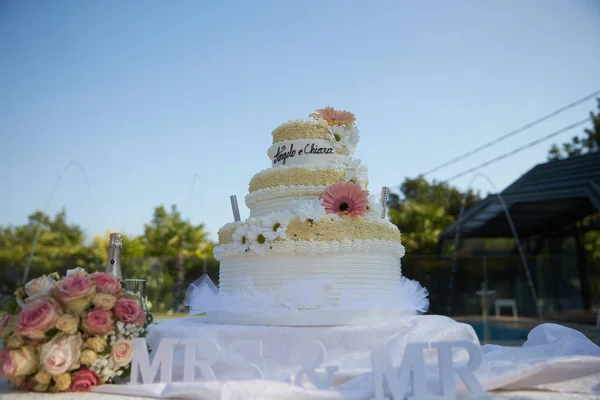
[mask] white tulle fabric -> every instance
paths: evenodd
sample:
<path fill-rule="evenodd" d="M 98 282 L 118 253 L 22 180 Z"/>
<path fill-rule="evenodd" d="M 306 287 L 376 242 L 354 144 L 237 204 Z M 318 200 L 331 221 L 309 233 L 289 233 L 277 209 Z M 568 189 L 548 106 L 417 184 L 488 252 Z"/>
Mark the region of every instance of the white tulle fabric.
<path fill-rule="evenodd" d="M 371 296 L 367 299 L 362 296 L 358 298 L 352 290 L 341 292 L 339 304 L 331 304 L 331 285 L 328 281 L 315 279 L 285 283 L 278 288 L 270 291 L 261 291 L 256 289 L 250 276 L 241 277 L 236 284 L 236 291 L 227 293 L 220 291 L 208 276 L 204 275 L 189 286 L 185 300 L 185 305 L 189 307 L 191 315 L 221 311 L 241 313 L 246 312 L 260 312 L 267 313 L 272 312 L 280 315 L 282 310 L 296 311 L 309 309 L 314 310 L 367 310 L 371 309 L 390 310 L 400 310 L 415 314 L 421 314 L 427 311 L 429 306 L 428 291 L 417 282 L 403 277 L 396 289 L 390 292 Z"/>
<path fill-rule="evenodd" d="M 390 353 L 391 364 L 399 366 L 407 343 L 417 341 L 426 342 L 464 340 L 480 344 L 471 326 L 440 316 L 421 315 L 402 318 L 371 325 L 328 327 L 272 327 L 208 324 L 201 316 L 168 321 L 152 327 L 147 338 L 149 344 L 155 348 L 162 338 L 201 338 L 216 342 L 221 349 L 226 349 L 233 341 L 246 340 L 249 346 L 241 350 L 244 360 L 256 364 L 263 373 L 263 380 L 249 379 L 248 372 L 231 367 L 225 354 L 212 366 L 218 381 L 199 381 L 191 383 L 128 385 L 106 385 L 95 388 L 96 392 L 134 395 L 161 398 L 216 399 L 234 398 L 305 399 L 371 399 L 374 394 L 369 351 L 373 345 L 393 342 Z M 530 332 L 526 343 L 520 349 L 491 345 L 482 346 L 483 362 L 476 375 L 485 391 L 506 390 L 545 390 L 564 393 L 588 394 L 574 398 L 595 398 L 594 394 L 600 394 L 600 348 L 578 331 L 554 324 L 541 324 Z M 340 369 L 332 390 L 316 390 L 291 386 L 288 379 L 298 371 L 301 344 L 319 340 L 326 348 L 326 359 L 322 365 L 338 365 Z M 426 354 L 429 386 L 437 386 L 437 368 L 434 364 L 435 354 Z M 176 348 L 174 359 L 174 381 L 180 380 L 182 376 L 183 348 Z M 457 394 L 465 394 L 465 389 L 457 379 Z M 464 359 L 464 353 L 455 352 L 455 363 Z M 541 395 L 540 398 L 557 398 Z M 258 342 L 262 343 L 259 354 Z"/>

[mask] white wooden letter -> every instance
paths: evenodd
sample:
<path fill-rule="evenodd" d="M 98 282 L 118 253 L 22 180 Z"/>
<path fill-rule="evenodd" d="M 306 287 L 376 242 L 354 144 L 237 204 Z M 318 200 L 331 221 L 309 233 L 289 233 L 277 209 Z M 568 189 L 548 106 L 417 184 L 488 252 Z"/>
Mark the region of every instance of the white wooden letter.
<path fill-rule="evenodd" d="M 328 366 L 325 368 L 327 375 L 324 380 L 318 378 L 317 374 L 315 372 L 315 368 L 319 367 L 324 362 L 326 353 L 324 345 L 319 342 L 312 342 L 303 349 L 303 354 L 307 355 L 302 359 L 301 367 L 295 377 L 294 383 L 298 386 L 302 386 L 302 379 L 305 374 L 313 385 L 319 389 L 326 390 L 332 387 L 334 373 L 340 369 L 336 366 Z"/>
<path fill-rule="evenodd" d="M 423 356 L 423 350 L 429 347 L 427 343 L 414 342 L 407 344 L 402 361 L 399 376 L 392 365 L 389 356 L 387 347 L 382 345 L 373 349 L 372 354 L 372 364 L 374 376 L 375 392 L 374 400 L 385 400 L 384 391 L 384 379 L 387 383 L 393 399 L 398 400 L 404 400 L 411 391 L 412 386 L 412 398 L 419 399 L 425 399 L 428 397 Z"/>
<path fill-rule="evenodd" d="M 216 377 L 212 369 L 212 365 L 218 360 L 219 354 L 219 348 L 217 344 L 211 341 L 200 339 L 181 339 L 181 344 L 185 345 L 184 366 L 184 382 L 193 382 L 195 379 L 195 371 L 196 367 L 200 368 L 203 380 L 216 380 Z M 208 350 L 211 354 L 205 359 L 200 361 L 196 359 L 197 353 L 197 346 L 200 346 L 204 349 Z"/>
<path fill-rule="evenodd" d="M 252 378 L 257 379 L 262 379 L 263 375 L 261 371 L 258 366 L 249 362 L 239 359 L 235 357 L 235 353 L 245 347 L 251 346 L 255 345 L 258 350 L 258 359 L 262 354 L 262 342 L 260 341 L 256 342 L 248 340 L 240 340 L 231 342 L 227 348 L 228 352 L 227 357 L 227 363 L 231 365 L 232 367 L 244 370 L 250 370 Z"/>
<path fill-rule="evenodd" d="M 449 342 L 442 342 L 432 343 L 432 347 L 437 349 L 438 353 L 439 372 L 442 390 L 442 396 L 437 399 L 452 400 L 456 399 L 456 392 L 454 378 L 455 373 L 460 377 L 472 395 L 481 395 L 485 393 L 480 384 L 475 377 L 474 372 L 480 367 L 482 360 L 482 353 L 480 348 L 472 342 L 464 341 L 453 341 Z M 452 348 L 461 348 L 467 351 L 469 356 L 469 360 L 467 364 L 463 366 L 454 366 Z"/>
<path fill-rule="evenodd" d="M 154 383 L 160 364 L 160 382 L 172 382 L 172 376 L 173 346 L 179 342 L 179 339 L 162 339 L 159 343 L 151 363 L 147 349 L 147 344 L 145 338 L 133 338 L 134 348 L 134 353 L 132 359 L 131 366 L 130 383 L 137 384 L 139 379 L 138 370 L 141 375 L 142 383 Z"/>

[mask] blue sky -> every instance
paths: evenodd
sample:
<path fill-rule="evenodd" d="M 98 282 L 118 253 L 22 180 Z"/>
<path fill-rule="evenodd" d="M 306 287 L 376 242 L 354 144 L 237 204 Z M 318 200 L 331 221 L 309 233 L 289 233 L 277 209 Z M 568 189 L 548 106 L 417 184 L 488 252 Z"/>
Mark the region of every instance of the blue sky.
<path fill-rule="evenodd" d="M 141 233 L 155 206 L 175 204 L 194 223 L 204 222 L 213 239 L 222 225 L 233 220 L 228 195 L 237 194 L 243 218 L 249 214 L 243 203 L 251 176 L 271 165 L 266 154 L 274 127 L 287 120 L 306 117 L 315 109 L 330 105 L 355 112 L 362 137 L 356 155 L 368 166 L 372 191 L 378 194 L 382 185 L 397 187 L 406 176 L 413 177 L 600 88 L 600 4 L 596 1 L 409 1 L 370 2 L 348 1 L 242 1 L 234 2 L 129 0 L 122 1 L 5 1 L 0 7 L 0 225 L 22 224 L 33 210 L 44 209 L 61 171 L 71 160 L 81 164 L 91 188 L 91 197 L 79 169 L 68 168 L 47 210 L 53 214 L 65 206 L 70 220 L 81 225 L 90 236 L 113 229 L 132 234 Z M 593 100 L 476 155 L 433 174 L 432 178 L 443 179 L 583 118 L 596 106 Z M 481 170 L 501 189 L 546 157 L 549 141 Z M 466 176 L 451 182 L 464 189 L 473 176 Z M 485 192 L 492 190 L 484 180 L 476 180 L 473 186 Z M 561 142 L 582 131 L 578 130 L 557 137 Z M 189 199 L 195 174 L 195 189 Z"/>

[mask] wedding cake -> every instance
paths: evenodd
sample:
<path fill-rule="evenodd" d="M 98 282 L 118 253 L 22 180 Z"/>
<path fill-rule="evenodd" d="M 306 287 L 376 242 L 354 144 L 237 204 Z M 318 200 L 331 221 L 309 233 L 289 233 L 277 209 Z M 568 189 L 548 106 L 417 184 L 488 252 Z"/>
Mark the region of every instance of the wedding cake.
<path fill-rule="evenodd" d="M 582 334 L 554 324 L 542 324 L 531 331 L 523 349 L 494 346 L 481 351 L 478 337 L 472 326 L 440 315 L 420 315 L 428 309 L 427 291 L 417 283 L 402 276 L 400 260 L 404 255 L 399 229 L 385 220 L 384 207 L 368 194 L 366 168 L 353 155 L 359 139 L 353 113 L 326 108 L 311 114 L 311 119 L 286 122 L 273 131 L 273 145 L 267 150 L 272 166 L 252 177 L 246 201 L 251 216 L 242 222 L 236 202 L 232 201 L 235 221 L 222 227 L 214 254 L 221 264 L 219 289 L 206 274 L 190 285 L 185 300 L 191 315 L 206 314 L 206 318 L 180 318 L 153 325 L 146 338 L 160 364 L 161 385 L 127 385 L 129 392 L 163 397 L 224 398 L 385 398 L 405 398 L 405 389 L 412 388 L 411 398 L 454 398 L 454 392 L 466 395 L 466 386 L 478 399 L 484 390 L 527 388 L 588 393 L 598 392 L 599 349 Z M 157 362 L 146 368 L 149 383 L 159 369 Z M 106 384 L 99 389 L 108 392 Z"/>
<path fill-rule="evenodd" d="M 422 304 L 426 293 L 417 283 L 402 278 L 400 260 L 405 252 L 398 227 L 386 220 L 382 205 L 368 191 L 367 167 L 353 156 L 360 138 L 353 113 L 326 107 L 311 114 L 309 119 L 285 122 L 272 132 L 273 142 L 267 152 L 272 166 L 252 176 L 245 201 L 251 213 L 248 219 L 227 224 L 218 231 L 219 241 L 213 256 L 220 261 L 219 292 L 221 298 L 220 309 L 206 315 L 212 322 L 277 325 L 317 325 L 340 324 L 363 321 L 366 314 L 379 316 L 388 312 L 414 314 L 416 309 L 426 307 Z"/>

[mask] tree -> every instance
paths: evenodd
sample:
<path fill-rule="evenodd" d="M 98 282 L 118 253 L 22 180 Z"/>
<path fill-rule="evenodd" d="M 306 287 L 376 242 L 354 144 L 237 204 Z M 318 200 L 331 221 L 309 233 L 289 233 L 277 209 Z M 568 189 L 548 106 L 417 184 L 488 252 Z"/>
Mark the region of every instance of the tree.
<path fill-rule="evenodd" d="M 17 266 L 23 273 L 33 245 L 37 230 L 41 229 L 33 259 L 31 265 L 30 276 L 36 276 L 57 271 L 61 272 L 79 266 L 90 269 L 97 269 L 100 264 L 84 243 L 85 235 L 79 225 L 67 223 L 66 211 L 62 210 L 52 219 L 41 211 L 37 211 L 28 217 L 28 221 L 25 225 L 4 227 L 0 231 L 0 266 Z"/>
<path fill-rule="evenodd" d="M 186 263 L 185 259 L 203 258 L 204 260 L 212 254 L 212 245 L 206 238 L 206 233 L 203 224 L 193 225 L 188 220 L 183 220 L 180 213 L 174 204 L 169 213 L 162 205 L 156 208 L 151 222 L 145 225 L 144 233 L 142 241 L 146 250 L 146 255 L 160 257 L 170 276 L 173 280 L 169 283 L 175 282 L 175 302 L 177 311 L 181 311 L 183 304 L 185 274 L 187 269 L 193 268 L 194 264 L 190 262 Z"/>
<path fill-rule="evenodd" d="M 442 230 L 457 219 L 464 199 L 465 207 L 469 208 L 480 199 L 479 194 L 474 192 L 470 189 L 464 193 L 444 182 L 429 182 L 423 177 L 406 178 L 400 187 L 400 193 L 391 193 L 388 205 L 390 219 L 401 231 L 404 244 L 412 253 L 431 254 L 436 252 L 438 237 Z"/>
<path fill-rule="evenodd" d="M 550 149 L 547 157 L 549 161 L 553 161 L 589 153 L 595 152 L 600 150 L 600 98 L 597 98 L 598 115 L 591 111 L 590 112 L 590 116 L 592 124 L 592 129 L 586 128 L 583 136 L 574 136 L 570 142 L 566 142 L 562 144 L 562 148 L 555 144 L 552 145 Z"/>
<path fill-rule="evenodd" d="M 34 255 L 32 259 L 28 279 L 33 278 L 56 271 L 63 273 L 67 270 L 79 266 L 91 270 L 96 270 L 101 266 L 100 262 L 89 250 L 85 244 L 85 236 L 81 228 L 77 224 L 68 224 L 66 211 L 62 210 L 53 219 L 39 210 L 28 216 L 28 221 L 24 225 L 0 227 L 0 304 L 4 295 L 11 294 L 21 282 L 27 265 L 37 232 L 39 229 L 39 236 Z"/>

